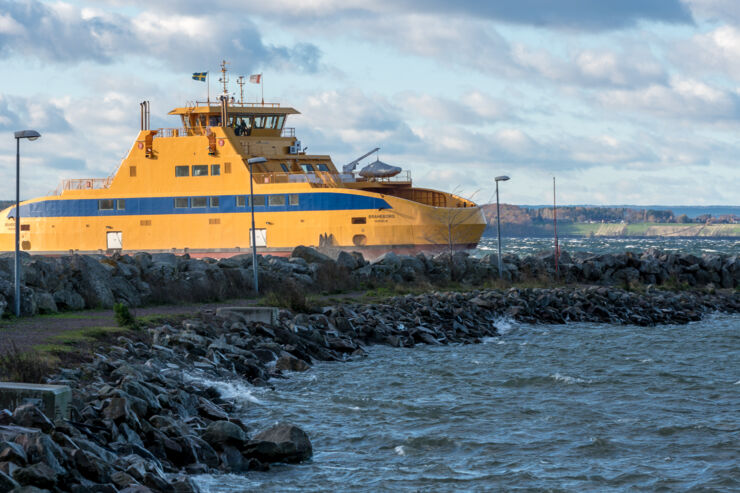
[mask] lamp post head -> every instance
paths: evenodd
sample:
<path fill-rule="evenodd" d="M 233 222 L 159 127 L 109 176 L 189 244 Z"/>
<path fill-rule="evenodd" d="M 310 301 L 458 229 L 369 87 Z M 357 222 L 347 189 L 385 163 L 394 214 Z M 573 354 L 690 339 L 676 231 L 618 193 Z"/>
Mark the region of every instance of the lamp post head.
<path fill-rule="evenodd" d="M 503 175 L 501 176 L 495 177 L 495 181 L 497 182 L 502 181 L 507 181 L 511 178 L 508 176 Z"/>
<path fill-rule="evenodd" d="M 247 163 L 251 165 L 252 164 L 257 164 L 267 162 L 267 159 L 264 157 L 255 157 L 247 160 Z"/>
<path fill-rule="evenodd" d="M 38 139 L 41 135 L 40 133 L 34 130 L 23 130 L 21 131 L 16 131 L 14 134 L 15 138 L 18 139 L 25 138 L 31 141 Z"/>

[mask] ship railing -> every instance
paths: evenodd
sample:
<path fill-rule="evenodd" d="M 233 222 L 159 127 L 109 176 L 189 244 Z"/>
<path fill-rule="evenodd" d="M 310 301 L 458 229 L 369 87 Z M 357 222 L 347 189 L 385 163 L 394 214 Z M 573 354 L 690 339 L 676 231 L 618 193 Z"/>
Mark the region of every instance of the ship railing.
<path fill-rule="evenodd" d="M 286 127 L 282 129 L 281 137 L 288 137 L 292 138 L 295 137 L 295 128 L 291 127 Z"/>
<path fill-rule="evenodd" d="M 411 183 L 411 178 L 409 170 L 405 170 L 398 175 L 392 177 L 376 178 L 368 178 L 362 177 L 355 173 L 342 173 L 316 172 L 312 173 L 296 172 L 278 172 L 254 173 L 254 180 L 256 184 L 294 183 L 308 183 L 315 187 L 336 187 L 343 183 L 367 182 L 370 183 L 376 182 L 383 183 Z"/>
<path fill-rule="evenodd" d="M 183 137 L 191 135 L 195 135 L 193 129 L 183 128 L 159 128 L 153 136 L 154 138 L 163 137 Z"/>
<path fill-rule="evenodd" d="M 51 195 L 58 195 L 67 190 L 82 190 L 105 189 L 109 188 L 113 180 L 113 175 L 106 178 L 67 179 L 63 180 L 57 189 L 52 192 Z"/>
<path fill-rule="evenodd" d="M 230 107 L 251 107 L 249 108 L 263 107 L 276 108 L 280 107 L 280 103 L 272 103 L 250 102 L 242 102 L 230 101 L 229 104 Z M 205 101 L 196 101 L 194 106 L 219 106 L 221 101 L 217 100 Z"/>

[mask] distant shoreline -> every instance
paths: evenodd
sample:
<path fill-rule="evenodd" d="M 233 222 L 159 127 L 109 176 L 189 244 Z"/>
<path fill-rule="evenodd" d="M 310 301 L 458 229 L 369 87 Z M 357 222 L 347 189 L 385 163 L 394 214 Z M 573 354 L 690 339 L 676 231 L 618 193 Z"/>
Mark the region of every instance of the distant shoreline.
<path fill-rule="evenodd" d="M 646 239 L 662 238 L 703 239 L 740 239 L 740 224 L 709 224 L 651 223 L 632 223 L 628 224 L 616 223 L 558 223 L 558 236 L 563 237 L 588 238 L 623 238 Z M 529 225 L 506 223 L 502 222 L 502 235 L 509 237 L 550 237 L 554 235 L 554 228 L 552 224 L 536 225 Z M 485 234 L 496 234 L 494 225 L 490 223 Z"/>

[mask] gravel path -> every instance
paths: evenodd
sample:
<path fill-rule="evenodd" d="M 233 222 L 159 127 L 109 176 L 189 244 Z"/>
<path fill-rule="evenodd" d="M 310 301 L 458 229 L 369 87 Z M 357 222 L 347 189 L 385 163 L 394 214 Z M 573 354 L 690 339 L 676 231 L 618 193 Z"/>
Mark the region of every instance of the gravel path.
<path fill-rule="evenodd" d="M 81 329 L 101 327 L 117 327 L 113 310 L 86 310 L 75 312 L 66 312 L 59 314 L 25 317 L 15 320 L 0 320 L 0 355 L 14 345 L 21 350 L 28 350 L 38 345 L 53 342 L 54 338 L 69 331 L 77 331 Z M 131 312 L 137 317 L 158 316 L 179 316 L 193 314 L 226 306 L 246 306 L 256 304 L 257 300 L 251 299 L 231 300 L 225 302 L 181 305 L 166 305 L 137 308 Z"/>

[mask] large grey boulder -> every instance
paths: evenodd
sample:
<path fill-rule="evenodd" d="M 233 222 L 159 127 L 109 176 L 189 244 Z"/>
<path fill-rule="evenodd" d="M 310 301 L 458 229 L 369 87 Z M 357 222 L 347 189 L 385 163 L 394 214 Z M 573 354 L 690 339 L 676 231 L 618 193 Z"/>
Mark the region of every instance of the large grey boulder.
<path fill-rule="evenodd" d="M 50 467 L 44 463 L 42 462 L 26 467 L 17 469 L 13 472 L 13 478 L 22 485 L 26 485 L 35 486 L 41 488 L 50 488 L 54 487 L 58 479 L 57 473 Z"/>
<path fill-rule="evenodd" d="M 304 361 L 288 353 L 285 353 L 276 361 L 275 368 L 279 370 L 294 371 L 302 372 L 310 369 L 310 365 Z"/>
<path fill-rule="evenodd" d="M 86 307 L 91 308 L 111 308 L 115 300 L 111 288 L 111 283 L 113 267 L 102 263 L 98 260 L 98 256 L 88 255 L 75 255 L 63 258 L 66 268 L 76 282 L 77 290 L 85 301 Z M 99 257 L 104 260 L 107 257 Z"/>
<path fill-rule="evenodd" d="M 343 250 L 339 252 L 336 261 L 338 265 L 345 268 L 350 271 L 354 270 L 360 266 L 357 258 L 353 255 Z"/>
<path fill-rule="evenodd" d="M 335 262 L 330 257 L 312 248 L 300 245 L 294 248 L 290 256 L 304 259 L 307 263 L 318 263 L 322 264 Z"/>
<path fill-rule="evenodd" d="M 258 459 L 259 461 L 271 463 L 276 462 L 297 463 L 310 459 L 312 455 L 312 446 L 307 434 L 296 426 L 285 423 L 279 423 L 273 427 L 260 433 L 251 441 L 247 445 L 245 452 L 246 456 Z"/>
<path fill-rule="evenodd" d="M 55 313 L 59 310 L 54 299 L 53 295 L 45 291 L 41 291 L 35 293 L 36 299 L 36 303 L 39 313 Z"/>
<path fill-rule="evenodd" d="M 25 404 L 14 409 L 13 420 L 17 425 L 30 428 L 35 428 L 39 429 L 45 433 L 50 433 L 55 427 L 51 420 L 40 411 L 37 407 L 32 404 Z"/>
<path fill-rule="evenodd" d="M 244 431 L 237 424 L 227 421 L 214 421 L 207 426 L 201 436 L 206 442 L 215 447 L 221 449 L 228 445 L 240 447 L 247 441 L 247 437 Z"/>

